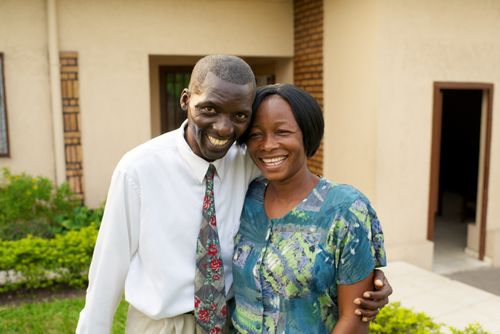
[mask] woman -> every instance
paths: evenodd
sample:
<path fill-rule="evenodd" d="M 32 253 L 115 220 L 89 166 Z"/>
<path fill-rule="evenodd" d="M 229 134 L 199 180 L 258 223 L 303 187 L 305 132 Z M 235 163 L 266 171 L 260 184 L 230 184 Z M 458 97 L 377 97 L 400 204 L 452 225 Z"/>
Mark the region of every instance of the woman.
<path fill-rule="evenodd" d="M 383 247 L 383 235 L 375 212 L 366 198 L 352 186 L 337 184 L 315 175 L 307 168 L 307 158 L 312 156 L 319 146 L 323 134 L 324 124 L 320 107 L 309 94 L 292 85 L 271 85 L 258 89 L 254 105 L 253 122 L 243 139 L 253 160 L 262 172 L 264 178 L 258 179 L 251 184 L 247 193 L 239 231 L 236 237 L 233 269 L 236 306 L 232 316 L 234 326 L 239 333 L 368 333 L 368 324 L 355 315 L 356 305 L 351 302 L 365 291 L 373 288 L 373 268 L 385 265 L 385 253 Z"/>

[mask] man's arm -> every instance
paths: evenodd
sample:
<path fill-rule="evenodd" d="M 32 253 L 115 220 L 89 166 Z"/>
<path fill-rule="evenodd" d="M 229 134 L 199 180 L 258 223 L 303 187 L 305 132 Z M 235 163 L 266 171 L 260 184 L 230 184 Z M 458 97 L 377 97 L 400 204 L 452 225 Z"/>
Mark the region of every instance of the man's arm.
<path fill-rule="evenodd" d="M 373 282 L 375 287 L 375 291 L 365 291 L 361 297 L 355 298 L 353 302 L 357 307 L 354 311 L 354 313 L 362 318 L 362 321 L 367 322 L 373 320 L 381 309 L 389 303 L 389 297 L 393 291 L 383 271 L 375 268 L 373 278 Z"/>
<path fill-rule="evenodd" d="M 137 242 L 140 200 L 137 189 L 124 173 L 115 170 L 111 183 L 104 214 L 97 240 L 89 272 L 89 285 L 87 290 L 85 308 L 81 311 L 76 333 L 78 334 L 109 333 L 111 328 L 115 311 L 121 299 L 125 281 L 129 266 L 131 257 L 137 248 Z"/>

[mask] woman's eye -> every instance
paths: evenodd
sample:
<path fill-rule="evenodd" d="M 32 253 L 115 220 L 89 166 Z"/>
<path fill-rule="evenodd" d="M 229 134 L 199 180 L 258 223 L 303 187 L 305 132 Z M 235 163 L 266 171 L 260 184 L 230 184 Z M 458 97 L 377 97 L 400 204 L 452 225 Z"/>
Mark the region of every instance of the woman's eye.
<path fill-rule="evenodd" d="M 276 133 L 277 135 L 284 136 L 289 134 L 291 132 L 287 130 L 277 130 Z"/>
<path fill-rule="evenodd" d="M 252 139 L 254 139 L 260 137 L 262 134 L 258 132 L 252 132 L 254 133 L 250 133 L 248 137 Z"/>

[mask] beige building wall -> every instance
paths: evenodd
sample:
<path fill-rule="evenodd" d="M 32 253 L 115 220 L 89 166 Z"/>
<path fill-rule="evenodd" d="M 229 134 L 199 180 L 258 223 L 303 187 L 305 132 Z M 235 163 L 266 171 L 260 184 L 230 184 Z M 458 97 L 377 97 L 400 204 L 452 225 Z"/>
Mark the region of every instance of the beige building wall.
<path fill-rule="evenodd" d="M 26 172 L 33 175 L 42 175 L 55 179 L 55 172 L 51 116 L 49 71 L 47 37 L 47 19 L 46 2 L 42 0 L 33 1 L 0 0 L 0 52 L 4 53 L 4 73 L 7 108 L 10 151 L 10 158 L 0 158 L 0 167 L 8 167 L 14 173 Z"/>
<path fill-rule="evenodd" d="M 59 47 L 61 51 L 73 51 L 78 52 L 84 184 L 85 197 L 88 205 L 97 206 L 104 200 L 112 171 L 123 153 L 152 137 L 157 130 L 152 119 L 152 109 L 156 106 L 151 101 L 151 70 L 150 56 L 176 56 L 180 58 L 195 59 L 206 54 L 224 53 L 257 58 L 274 58 L 278 77 L 290 80 L 293 51 L 293 2 L 289 0 L 261 1 L 252 0 L 190 1 L 165 0 L 133 1 L 112 0 L 72 1 L 56 0 Z M 47 1 L 41 0 L 24 1 L 0 0 L 0 51 L 5 53 L 6 90 L 12 158 L 0 158 L 0 164 L 19 172 L 23 171 L 55 178 L 52 136 L 47 40 Z"/>
<path fill-rule="evenodd" d="M 150 94 L 149 55 L 201 56 L 212 53 L 225 53 L 246 56 L 291 57 L 293 53 L 293 19 L 291 1 L 168 1 L 95 1 L 60 1 L 58 7 L 60 39 L 60 49 L 79 52 L 81 114 L 85 189 L 89 205 L 93 206 L 104 200 L 112 170 L 124 152 L 152 137 Z"/>
<path fill-rule="evenodd" d="M 325 109 L 327 120 L 326 150 L 330 150 L 325 165 L 325 173 L 332 178 L 357 185 L 371 197 L 382 220 L 390 259 L 404 258 L 429 269 L 432 263 L 432 243 L 426 240 L 429 185 L 433 90 L 433 82 L 440 81 L 493 83 L 498 88 L 500 84 L 500 41 L 497 36 L 500 29 L 500 1 L 451 1 L 443 0 L 405 1 L 343 1 L 325 1 L 325 93 Z M 487 227 L 487 256 L 500 266 L 500 206 L 494 204 L 500 202 L 500 97 L 497 88 L 494 93 Z M 366 155 L 362 154 L 361 147 L 366 147 Z"/>

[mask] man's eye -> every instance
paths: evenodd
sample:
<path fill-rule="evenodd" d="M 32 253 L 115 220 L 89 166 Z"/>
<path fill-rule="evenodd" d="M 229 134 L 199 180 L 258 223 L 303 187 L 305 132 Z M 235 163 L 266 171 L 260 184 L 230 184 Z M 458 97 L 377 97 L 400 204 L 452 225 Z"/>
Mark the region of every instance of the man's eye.
<path fill-rule="evenodd" d="M 205 113 L 215 113 L 215 108 L 210 106 L 203 106 L 205 107 L 201 107 L 201 111 Z"/>
<path fill-rule="evenodd" d="M 246 121 L 248 119 L 248 115 L 247 115 L 243 113 L 239 113 L 234 116 L 237 121 Z"/>

